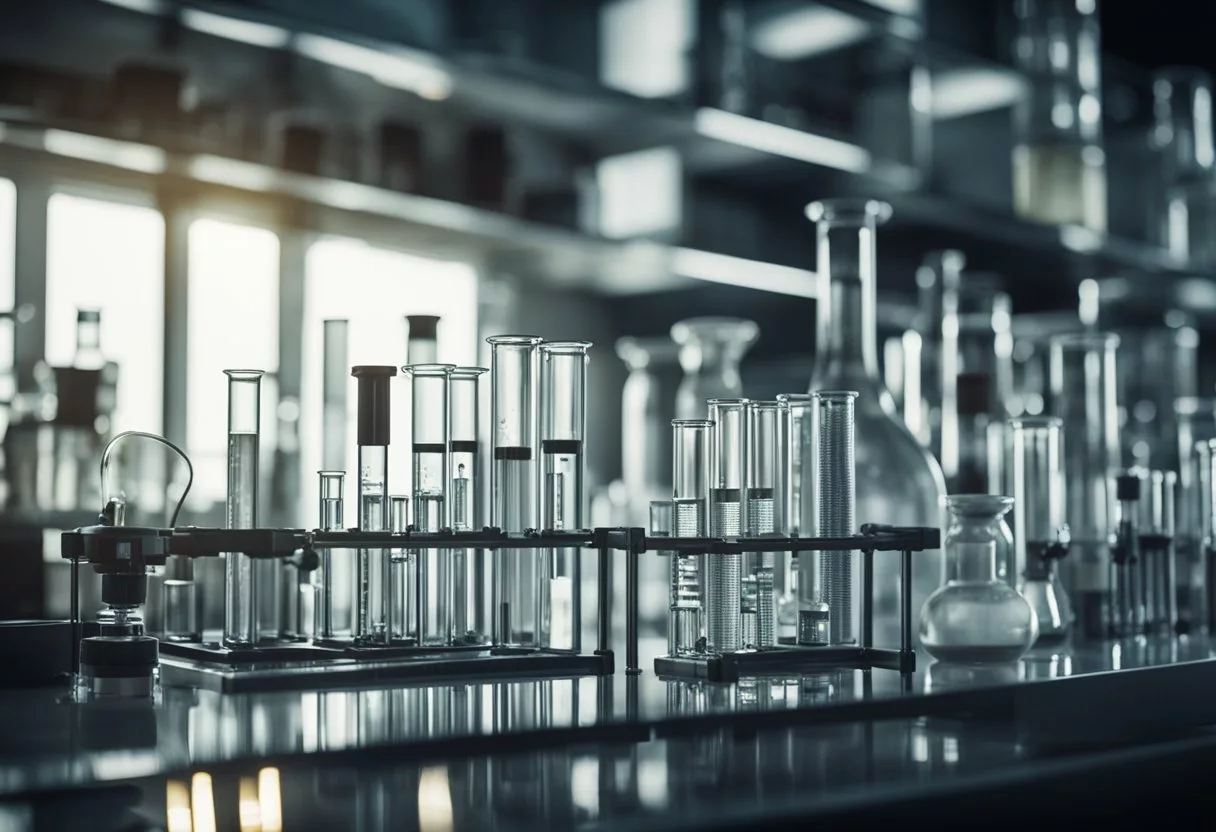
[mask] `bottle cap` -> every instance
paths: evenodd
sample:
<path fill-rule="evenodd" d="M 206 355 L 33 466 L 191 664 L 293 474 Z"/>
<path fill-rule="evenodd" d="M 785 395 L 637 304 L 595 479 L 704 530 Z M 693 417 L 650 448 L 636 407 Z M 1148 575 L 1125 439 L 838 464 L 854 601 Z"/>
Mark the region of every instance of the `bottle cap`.
<path fill-rule="evenodd" d="M 357 443 L 362 446 L 386 446 L 390 444 L 390 408 L 391 400 L 390 379 L 397 375 L 397 367 L 390 365 L 360 365 L 352 367 L 351 375 L 358 379 L 357 432 Z"/>
<path fill-rule="evenodd" d="M 427 315 L 410 315 L 405 317 L 408 323 L 408 336 L 409 340 L 424 339 L 434 340 L 437 336 L 437 327 L 441 316 Z"/>
<path fill-rule="evenodd" d="M 990 386 L 990 377 L 985 373 L 960 373 L 957 378 L 957 412 L 959 416 L 970 416 L 981 415 L 989 412 L 991 404 Z"/>
<path fill-rule="evenodd" d="M 1128 473 L 1119 475 L 1116 479 L 1117 499 L 1120 501 L 1139 501 L 1140 497 L 1140 478 L 1134 474 Z"/>

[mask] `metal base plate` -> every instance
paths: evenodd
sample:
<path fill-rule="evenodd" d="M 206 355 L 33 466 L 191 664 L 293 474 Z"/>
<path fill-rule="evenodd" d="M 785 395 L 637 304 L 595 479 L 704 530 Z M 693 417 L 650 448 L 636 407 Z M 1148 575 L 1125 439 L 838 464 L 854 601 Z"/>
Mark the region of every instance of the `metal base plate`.
<path fill-rule="evenodd" d="M 284 690 L 313 690 L 390 683 L 421 684 L 455 680 L 515 681 L 528 679 L 610 675 L 615 671 L 613 653 L 580 654 L 512 648 L 446 648 L 440 651 L 426 648 L 352 648 L 343 650 L 305 645 L 231 652 L 216 645 L 176 645 L 161 654 L 161 683 L 173 686 L 193 686 L 225 692 L 254 692 Z M 262 654 L 251 661 L 248 653 Z"/>
<path fill-rule="evenodd" d="M 890 669 L 907 674 L 914 673 L 916 664 L 915 652 L 875 648 L 849 647 L 776 647 L 701 657 L 657 657 L 654 663 L 655 673 L 661 677 L 691 679 L 728 683 L 737 681 L 740 677 L 774 675 L 816 668 Z"/>

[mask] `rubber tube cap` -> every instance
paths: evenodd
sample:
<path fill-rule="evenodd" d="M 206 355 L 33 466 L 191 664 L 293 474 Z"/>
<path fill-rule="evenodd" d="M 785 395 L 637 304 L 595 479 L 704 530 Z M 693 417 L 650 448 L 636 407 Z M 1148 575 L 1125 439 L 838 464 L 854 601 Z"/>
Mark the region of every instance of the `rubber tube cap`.
<path fill-rule="evenodd" d="M 358 365 L 353 367 L 350 374 L 358 380 L 357 441 L 359 445 L 386 446 L 390 444 L 390 409 L 391 399 L 390 380 L 397 375 L 397 367 L 390 365 Z"/>
<path fill-rule="evenodd" d="M 409 325 L 408 339 L 426 339 L 433 340 L 437 338 L 437 328 L 441 316 L 427 315 L 410 315 L 405 317 Z"/>
<path fill-rule="evenodd" d="M 1139 477 L 1134 474 L 1121 474 L 1116 478 L 1117 499 L 1120 501 L 1139 501 L 1141 494 L 1141 482 Z"/>

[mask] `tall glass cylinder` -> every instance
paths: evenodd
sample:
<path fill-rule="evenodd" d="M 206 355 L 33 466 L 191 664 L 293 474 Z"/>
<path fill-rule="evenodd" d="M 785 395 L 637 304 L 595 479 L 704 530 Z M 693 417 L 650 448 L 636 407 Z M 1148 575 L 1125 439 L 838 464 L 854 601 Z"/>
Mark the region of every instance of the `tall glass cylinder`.
<path fill-rule="evenodd" d="M 776 534 L 776 490 L 780 460 L 778 454 L 779 407 L 777 401 L 751 401 L 747 408 L 747 430 L 749 446 L 747 457 L 746 485 L 748 501 L 746 513 L 746 536 L 753 537 Z M 749 553 L 745 558 L 742 580 L 741 621 L 744 645 L 759 647 L 774 647 L 777 642 L 776 598 L 774 584 L 775 558 L 772 552 Z"/>
<path fill-rule="evenodd" d="M 492 418 L 491 525 L 509 533 L 519 533 L 539 527 L 537 483 L 537 385 L 540 337 L 507 335 L 487 338 L 492 350 Z M 539 575 L 536 550 L 504 550 L 496 553 L 494 575 L 494 643 L 507 646 L 536 647 L 539 643 L 536 616 Z"/>
<path fill-rule="evenodd" d="M 1154 77 L 1153 87 L 1155 116 L 1154 143 L 1161 153 L 1162 194 L 1161 241 L 1174 256 L 1193 265 L 1209 265 L 1216 259 L 1216 244 L 1212 239 L 1211 229 L 1216 221 L 1216 184 L 1213 180 L 1213 172 L 1216 167 L 1216 148 L 1213 141 L 1212 86 L 1210 73 L 1196 69 L 1173 67 L 1159 71 Z"/>
<path fill-rule="evenodd" d="M 390 380 L 398 374 L 396 366 L 363 365 L 353 367 L 351 373 L 358 381 L 358 464 L 360 475 L 360 504 L 359 531 L 387 531 L 386 505 L 388 490 L 388 448 L 390 441 L 390 415 L 391 411 Z M 385 645 L 391 641 L 390 612 L 392 607 L 390 569 L 391 557 L 389 548 L 359 549 L 357 578 L 358 588 L 355 635 L 356 643 L 367 646 Z"/>
<path fill-rule="evenodd" d="M 450 469 L 452 478 L 449 495 L 452 528 L 457 531 L 479 531 L 485 522 L 481 496 L 481 457 L 479 453 L 479 382 L 486 369 L 481 367 L 455 367 L 449 377 L 450 419 Z M 453 567 L 453 595 L 457 602 L 453 614 L 453 632 L 467 643 L 483 643 L 490 634 L 490 580 L 488 554 L 485 550 L 452 551 Z"/>
<path fill-rule="evenodd" d="M 255 528 L 257 523 L 257 504 L 259 476 L 260 403 L 261 381 L 264 374 L 262 370 L 225 370 L 228 380 L 228 482 L 226 508 L 226 527 L 232 529 Z M 224 644 L 231 647 L 245 647 L 253 645 L 257 638 L 257 577 L 252 558 L 243 553 L 226 553 L 225 558 L 225 609 Z"/>
<path fill-rule="evenodd" d="M 705 317 L 679 321 L 671 327 L 671 338 L 680 345 L 679 360 L 685 375 L 676 393 L 676 417 L 680 419 L 704 418 L 706 412 L 706 401 L 715 398 L 737 397 L 742 395 L 742 384 L 739 368 L 740 361 L 759 335 L 759 329 L 753 321 L 737 318 Z"/>
<path fill-rule="evenodd" d="M 707 534 L 708 524 L 707 507 L 710 487 L 711 441 L 714 424 L 707 420 L 675 420 L 671 422 L 673 435 L 672 473 L 673 537 L 702 537 Z M 675 656 L 685 656 L 702 652 L 705 624 L 702 586 L 702 555 L 682 555 L 677 553 L 671 556 L 671 589 L 669 621 L 669 654 Z"/>
<path fill-rule="evenodd" d="M 449 527 L 447 492 L 450 480 L 449 436 L 449 376 L 455 366 L 442 364 L 414 364 L 401 368 L 411 379 L 412 428 L 413 526 L 419 532 L 437 532 Z M 416 552 L 418 588 L 419 640 L 424 645 L 448 645 L 453 637 L 453 609 L 456 603 L 453 591 L 453 564 L 448 552 L 440 549 L 421 549 Z"/>
<path fill-rule="evenodd" d="M 916 273 L 918 292 L 918 328 L 922 334 L 920 379 L 923 404 L 918 422 L 923 426 L 917 437 L 924 441 L 946 469 L 953 470 L 954 459 L 947 460 L 948 448 L 943 448 L 942 436 L 955 436 L 954 384 L 957 373 L 957 336 L 958 290 L 966 260 L 962 252 L 955 250 L 934 251 L 926 255 Z"/>
<path fill-rule="evenodd" d="M 1015 212 L 1028 219 L 1056 225 L 1081 225 L 1104 233 L 1107 223 L 1106 174 L 1102 135 L 1100 41 L 1097 0 L 1017 0 L 1016 7 L 1018 31 L 1014 51 L 1016 62 L 1027 78 L 1028 89 L 1015 108 L 1016 142 L 1013 153 Z"/>
<path fill-rule="evenodd" d="M 440 317 L 431 315 L 407 315 L 405 319 L 407 334 L 407 343 L 406 350 L 407 362 L 412 365 L 436 364 L 438 359 L 437 332 Z"/>
<path fill-rule="evenodd" d="M 398 547 L 390 550 L 390 575 L 392 606 L 390 612 L 391 640 L 416 644 L 420 643 L 421 622 L 422 612 L 419 607 L 420 593 L 418 579 L 419 550 Z M 401 534 L 409 531 L 409 511 L 410 497 L 406 495 L 390 495 L 388 499 L 388 519 L 389 531 L 395 534 Z"/>
<path fill-rule="evenodd" d="M 812 429 L 816 460 L 813 496 L 816 507 L 815 535 L 822 537 L 846 537 L 856 533 L 855 402 L 859 395 L 853 391 L 820 391 L 813 394 Z M 815 588 L 809 597 L 828 604 L 830 644 L 849 644 L 857 642 L 860 629 L 860 586 L 856 552 L 850 551 L 817 552 L 818 567 L 813 579 Z M 809 621 L 800 631 L 813 629 Z"/>
<path fill-rule="evenodd" d="M 711 451 L 711 471 L 709 497 L 709 533 L 711 537 L 736 538 L 742 535 L 746 527 L 747 497 L 746 481 L 748 438 L 746 412 L 749 402 L 745 399 L 711 399 L 708 403 L 709 418 L 714 424 Z M 706 562 L 705 590 L 708 649 L 715 652 L 732 652 L 743 648 L 740 611 L 742 558 L 739 554 L 710 554 L 705 556 Z"/>
<path fill-rule="evenodd" d="M 540 346 L 541 364 L 541 447 L 543 466 L 541 526 L 546 530 L 574 531 L 584 528 L 584 482 L 585 469 L 584 442 L 586 427 L 586 382 L 590 341 L 545 342 Z M 537 619 L 540 626 L 540 644 L 544 647 L 578 652 L 581 646 L 580 549 L 541 550 L 542 571 L 539 589 Z"/>
<path fill-rule="evenodd" d="M 810 503 L 813 454 L 810 409 L 813 400 L 809 394 L 782 394 L 777 397 L 778 409 L 778 454 L 780 462 L 778 485 L 778 513 L 777 532 L 792 537 L 809 535 L 814 523 Z M 799 553 L 782 552 L 776 555 L 775 582 L 779 639 L 795 640 L 798 614 L 798 593 Z"/>
<path fill-rule="evenodd" d="M 348 569 L 343 570 L 336 568 L 336 562 L 349 561 L 349 552 L 324 548 L 319 555 L 320 565 L 313 573 L 312 579 L 316 595 L 315 607 L 317 618 L 315 630 L 318 638 L 331 639 L 350 632 L 349 614 L 351 587 Z M 345 471 L 318 471 L 319 486 L 318 529 L 324 531 L 344 531 L 344 489 Z M 339 580 L 339 572 L 345 572 L 345 580 Z"/>
<path fill-rule="evenodd" d="M 1066 516 L 1072 531 L 1069 577 L 1064 583 L 1075 605 L 1086 638 L 1105 637 L 1110 593 L 1108 570 L 1111 540 L 1116 522 L 1114 479 L 1120 467 L 1119 420 L 1116 390 L 1116 352 L 1120 338 L 1107 332 L 1056 336 L 1051 340 L 1049 362 L 1050 412 L 1061 419 L 1066 437 L 1064 468 L 1067 485 Z"/>
<path fill-rule="evenodd" d="M 325 470 L 336 471 L 346 470 L 347 462 L 347 445 L 348 323 L 346 319 L 332 319 L 323 321 L 322 431 L 322 466 Z"/>
<path fill-rule="evenodd" d="M 857 390 L 855 404 L 856 522 L 938 527 L 942 526 L 941 505 L 946 490 L 940 467 L 906 427 L 878 374 L 875 331 L 876 229 L 891 213 L 889 205 L 871 200 L 842 200 L 810 204 L 806 213 L 817 225 L 818 264 L 817 269 L 818 290 L 817 356 L 809 390 Z M 899 558 L 874 558 L 874 603 L 876 644 L 880 646 L 899 644 Z M 914 559 L 912 592 L 916 609 L 937 589 L 942 573 L 941 552 L 927 552 Z"/>
<path fill-rule="evenodd" d="M 1013 489 L 1014 531 L 1014 562 L 1006 568 L 1015 585 L 1031 605 L 1038 620 L 1040 641 L 1064 638 L 1072 622 L 1071 601 L 1059 580 L 1055 560 L 1061 556 L 1071 536 L 1064 512 L 1065 499 L 1063 421 L 1054 417 L 1026 417 L 1009 421 L 1010 449 L 1009 467 Z"/>

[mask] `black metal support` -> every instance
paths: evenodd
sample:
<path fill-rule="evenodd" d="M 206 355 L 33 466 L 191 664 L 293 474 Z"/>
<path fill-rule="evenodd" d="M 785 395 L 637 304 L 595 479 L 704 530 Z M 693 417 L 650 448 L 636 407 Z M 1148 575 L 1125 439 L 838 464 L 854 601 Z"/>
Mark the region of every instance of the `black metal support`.
<path fill-rule="evenodd" d="M 901 627 L 901 652 L 906 654 L 913 652 L 912 635 L 912 550 L 903 550 L 900 554 L 900 567 L 901 589 L 900 605 Z"/>
<path fill-rule="evenodd" d="M 873 647 L 873 553 L 869 551 L 862 551 L 862 586 L 861 609 L 861 647 L 866 648 Z"/>
<path fill-rule="evenodd" d="M 639 552 L 645 549 L 645 537 L 642 529 L 629 529 L 626 552 L 626 673 L 633 675 L 640 674 L 638 619 L 640 614 L 639 609 Z"/>
<path fill-rule="evenodd" d="M 611 561 L 608 543 L 606 539 L 599 541 L 598 554 L 598 616 L 597 620 L 598 630 L 598 641 L 597 652 L 602 654 L 610 652 L 611 648 Z"/>

